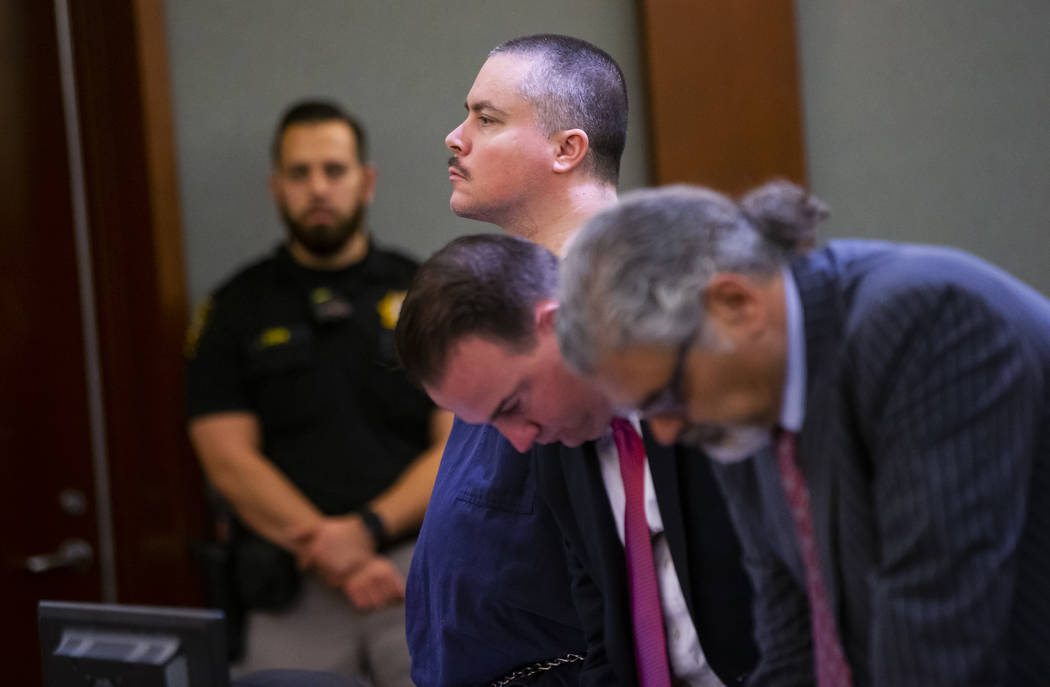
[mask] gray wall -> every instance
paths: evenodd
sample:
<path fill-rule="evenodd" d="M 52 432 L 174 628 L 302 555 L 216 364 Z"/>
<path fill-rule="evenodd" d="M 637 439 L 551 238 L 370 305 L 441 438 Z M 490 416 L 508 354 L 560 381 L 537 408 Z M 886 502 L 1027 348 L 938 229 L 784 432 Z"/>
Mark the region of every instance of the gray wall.
<path fill-rule="evenodd" d="M 1050 84 L 1050 3 L 1045 0 L 797 0 L 806 134 L 811 187 L 833 207 L 827 233 L 958 245 L 991 260 L 1050 295 Z"/>
<path fill-rule="evenodd" d="M 537 32 L 565 33 L 590 40 L 614 56 L 625 71 L 632 104 L 631 123 L 620 188 L 644 186 L 647 154 L 634 0 L 489 0 L 167 0 L 166 7 L 181 198 L 190 299 L 195 304 L 236 266 L 268 250 L 283 234 L 266 189 L 269 141 L 277 118 L 288 102 L 303 96 L 324 95 L 337 98 L 362 119 L 370 135 L 371 156 L 380 171 L 377 196 L 370 213 L 370 225 L 378 238 L 423 258 L 458 234 L 495 230 L 493 225 L 458 219 L 449 211 L 445 135 L 463 119 L 465 97 L 489 49 L 510 37 Z"/>

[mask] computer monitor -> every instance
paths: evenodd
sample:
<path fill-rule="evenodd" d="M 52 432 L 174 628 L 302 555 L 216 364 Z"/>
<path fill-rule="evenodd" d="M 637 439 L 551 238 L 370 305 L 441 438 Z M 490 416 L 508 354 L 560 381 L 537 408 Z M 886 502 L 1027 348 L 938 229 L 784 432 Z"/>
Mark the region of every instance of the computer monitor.
<path fill-rule="evenodd" d="M 229 687 L 229 671 L 226 651 L 225 620 L 223 613 L 217 610 L 52 601 L 40 601 L 38 607 L 38 623 L 45 687 L 66 687 L 70 685 L 122 685 L 144 687 Z"/>

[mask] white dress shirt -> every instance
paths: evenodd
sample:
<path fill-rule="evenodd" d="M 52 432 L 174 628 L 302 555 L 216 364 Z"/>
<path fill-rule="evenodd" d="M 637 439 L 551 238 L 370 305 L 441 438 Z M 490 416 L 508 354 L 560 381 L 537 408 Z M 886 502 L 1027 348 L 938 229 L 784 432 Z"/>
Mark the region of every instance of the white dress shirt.
<path fill-rule="evenodd" d="M 723 687 L 723 684 L 707 662 L 685 600 L 667 542 L 648 463 L 646 458 L 644 478 L 645 512 L 653 543 L 653 556 L 657 577 L 671 671 L 678 679 L 693 687 Z M 624 541 L 625 492 L 619 466 L 619 457 L 610 429 L 596 443 L 601 472 L 621 543 Z M 631 417 L 632 426 L 641 434 L 637 418 Z"/>

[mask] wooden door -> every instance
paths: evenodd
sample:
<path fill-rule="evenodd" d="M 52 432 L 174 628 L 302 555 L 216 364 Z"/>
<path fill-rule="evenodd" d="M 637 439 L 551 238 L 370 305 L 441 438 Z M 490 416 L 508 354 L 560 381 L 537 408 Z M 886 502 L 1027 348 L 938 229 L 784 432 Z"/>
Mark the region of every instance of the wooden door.
<path fill-rule="evenodd" d="M 100 600 L 101 586 L 98 559 L 99 544 L 82 309 L 75 241 L 70 175 L 53 6 L 48 2 L 7 2 L 0 3 L 0 41 L 5 55 L 0 64 L 0 199 L 4 219 L 0 227 L 0 319 L 4 330 L 0 338 L 0 375 L 3 381 L 0 405 L 0 519 L 6 531 L 2 540 L 4 565 L 0 571 L 0 608 L 6 627 L 4 657 L 5 684 L 40 685 L 40 656 L 36 638 L 36 601 L 42 598 Z M 70 561 L 65 566 L 58 558 L 64 547 Z"/>

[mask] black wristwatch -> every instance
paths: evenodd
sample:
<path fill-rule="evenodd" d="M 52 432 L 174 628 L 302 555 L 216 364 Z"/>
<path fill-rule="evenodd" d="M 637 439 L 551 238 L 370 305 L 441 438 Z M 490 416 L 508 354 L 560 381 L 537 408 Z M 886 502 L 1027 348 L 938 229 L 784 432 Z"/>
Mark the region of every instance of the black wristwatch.
<path fill-rule="evenodd" d="M 362 519 L 364 525 L 374 539 L 376 551 L 378 552 L 384 549 L 391 539 L 380 517 L 373 511 L 367 508 L 357 511 Z"/>

